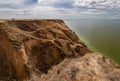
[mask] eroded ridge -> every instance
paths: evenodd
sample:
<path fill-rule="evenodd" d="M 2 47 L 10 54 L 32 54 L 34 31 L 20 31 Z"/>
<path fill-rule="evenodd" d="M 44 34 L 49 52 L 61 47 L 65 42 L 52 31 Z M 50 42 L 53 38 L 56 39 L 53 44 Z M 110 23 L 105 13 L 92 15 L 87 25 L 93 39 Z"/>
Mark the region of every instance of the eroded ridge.
<path fill-rule="evenodd" d="M 42 19 L 44 20 L 0 20 L 0 81 L 120 81 L 120 70 L 119 66 L 109 59 L 105 57 L 101 54 L 98 54 L 94 53 L 88 49 L 87 45 L 84 44 L 77 36 L 73 31 L 69 29 L 65 23 L 61 20 L 55 19 L 56 20 L 52 20 L 48 19 L 46 20 Z"/>
<path fill-rule="evenodd" d="M 0 68 L 0 69 L 6 66 L 7 67 L 11 70 L 9 70 L 7 71 L 11 74 L 8 76 L 6 76 L 6 71 L 5 73 L 1 72 L 0 73 L 4 78 L 0 78 L 0 80 L 4 80 L 5 78 L 5 81 L 14 80 L 21 81 L 26 80 L 30 78 L 30 76 L 35 76 L 33 75 L 40 77 L 42 73 L 47 73 L 50 68 L 54 65 L 56 65 L 60 63 L 66 58 L 73 58 L 80 57 L 87 53 L 89 53 L 91 52 L 83 42 L 77 37 L 75 33 L 68 28 L 62 20 L 56 20 L 58 19 L 54 20 L 4 20 L 0 22 L 0 41 L 0 58 L 2 58 L 6 59 L 5 62 L 1 63 Z M 0 70 L 0 71 L 4 71 L 2 70 Z"/>

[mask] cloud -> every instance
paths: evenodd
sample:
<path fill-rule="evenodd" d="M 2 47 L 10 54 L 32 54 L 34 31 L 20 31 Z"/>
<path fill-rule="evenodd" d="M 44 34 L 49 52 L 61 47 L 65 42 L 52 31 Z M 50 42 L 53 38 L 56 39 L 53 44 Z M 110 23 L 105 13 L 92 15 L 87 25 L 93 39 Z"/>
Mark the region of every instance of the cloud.
<path fill-rule="evenodd" d="M 40 5 L 45 6 L 61 7 L 68 7 L 66 6 L 71 7 L 83 7 L 90 8 L 105 9 L 119 9 L 120 7 L 120 1 L 118 0 L 63 0 L 65 1 L 59 0 L 39 0 Z"/>
<path fill-rule="evenodd" d="M 120 7 L 120 1 L 118 0 L 73 0 L 75 1 L 74 6 L 82 7 L 80 6 L 82 6 L 90 8 L 104 9 L 119 9 Z"/>
<path fill-rule="evenodd" d="M 0 5 L 9 4 L 20 4 L 29 3 L 31 3 L 29 4 L 34 3 L 38 2 L 38 0 L 0 0 Z"/>
<path fill-rule="evenodd" d="M 8 8 L 17 9 L 30 7 L 31 5 L 35 5 L 37 2 L 37 0 L 0 0 L 0 9 L 4 8 Z"/>
<path fill-rule="evenodd" d="M 0 1 L 1 1 L 0 6 L 0 18 L 14 18 L 12 17 L 19 18 L 24 18 L 29 15 L 31 14 L 29 14 L 31 10 L 33 7 L 33 5 L 34 7 L 37 1 L 35 0 L 3 0 L 5 1 L 1 0 Z"/>
<path fill-rule="evenodd" d="M 24 0 L 0 0 L 0 5 L 13 4 L 20 4 L 24 2 Z"/>
<path fill-rule="evenodd" d="M 115 17 L 119 18 L 120 14 L 120 1 L 116 0 L 63 0 L 31 0 L 0 0 L 0 18 L 9 18 L 13 17 L 18 18 L 90 18 L 102 18 L 100 17 L 107 18 L 117 18 Z M 40 3 L 37 3 L 38 2 Z"/>
<path fill-rule="evenodd" d="M 38 3 L 38 0 L 24 0 L 24 4 L 28 4 L 29 5 Z"/>
<path fill-rule="evenodd" d="M 71 8 L 73 3 L 75 2 L 72 0 L 63 0 L 65 1 L 59 0 L 40 0 L 39 3 L 40 5 L 45 6 L 60 7 Z"/>

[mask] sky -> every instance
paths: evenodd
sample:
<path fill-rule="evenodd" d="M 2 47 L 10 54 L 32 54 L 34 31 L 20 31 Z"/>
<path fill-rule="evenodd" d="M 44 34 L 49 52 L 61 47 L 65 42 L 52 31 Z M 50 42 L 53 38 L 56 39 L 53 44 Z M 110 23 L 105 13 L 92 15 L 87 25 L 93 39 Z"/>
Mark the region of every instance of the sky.
<path fill-rule="evenodd" d="M 45 18 L 54 19 L 120 19 L 120 0 L 0 0 L 0 18 L 4 18 L 2 19 L 9 18 L 19 18 L 30 19 L 47 19 Z"/>

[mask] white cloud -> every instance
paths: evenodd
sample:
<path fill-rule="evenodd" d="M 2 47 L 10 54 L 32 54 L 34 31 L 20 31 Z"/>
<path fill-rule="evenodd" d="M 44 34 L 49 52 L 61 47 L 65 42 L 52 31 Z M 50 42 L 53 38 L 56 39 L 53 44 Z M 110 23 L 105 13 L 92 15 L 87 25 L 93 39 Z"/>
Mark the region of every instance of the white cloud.
<path fill-rule="evenodd" d="M 120 15 L 120 1 L 118 0 L 41 0 L 37 1 L 40 3 L 35 3 L 37 0 L 6 0 L 0 0 L 0 18 L 9 18 L 13 17 L 18 18 L 88 18 L 88 16 L 91 17 L 99 17 L 97 18 L 104 16 L 104 15 L 108 15 L 110 18 L 112 15 L 112 18 L 117 15 L 118 18 Z M 35 4 L 31 4 L 33 1 L 34 3 Z"/>
<path fill-rule="evenodd" d="M 116 9 L 120 8 L 120 0 L 73 0 L 75 1 L 74 6 L 75 6 L 82 7 L 80 6 L 91 8 L 105 9 Z"/>
<path fill-rule="evenodd" d="M 40 0 L 39 3 L 41 6 L 46 6 L 59 7 L 71 8 L 73 3 L 75 2 L 72 0 L 63 0 L 65 1 L 59 0 Z"/>
<path fill-rule="evenodd" d="M 24 0 L 0 0 L 0 4 L 3 4 L 1 5 L 6 4 L 20 4 L 24 2 Z"/>
<path fill-rule="evenodd" d="M 61 0 L 39 0 L 40 5 L 47 6 L 53 6 L 58 7 L 56 6 L 63 7 L 69 6 L 78 7 L 82 7 L 91 8 L 106 9 L 118 9 L 119 8 L 120 10 L 120 0 L 63 0 L 65 1 Z"/>

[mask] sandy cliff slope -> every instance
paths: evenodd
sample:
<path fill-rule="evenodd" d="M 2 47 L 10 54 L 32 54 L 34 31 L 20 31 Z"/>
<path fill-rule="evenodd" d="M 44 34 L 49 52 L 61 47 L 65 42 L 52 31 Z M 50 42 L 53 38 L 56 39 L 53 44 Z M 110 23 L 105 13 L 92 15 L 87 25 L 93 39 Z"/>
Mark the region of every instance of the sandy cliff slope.
<path fill-rule="evenodd" d="M 0 20 L 0 81 L 120 81 L 120 68 L 114 63 L 110 60 L 103 56 L 99 54 L 92 53 L 88 48 L 76 35 L 72 30 L 70 30 L 62 20 L 51 20 L 47 19 L 49 20 Z"/>

